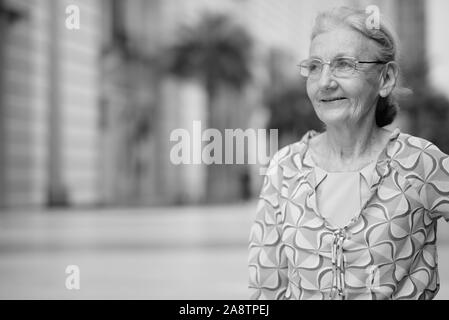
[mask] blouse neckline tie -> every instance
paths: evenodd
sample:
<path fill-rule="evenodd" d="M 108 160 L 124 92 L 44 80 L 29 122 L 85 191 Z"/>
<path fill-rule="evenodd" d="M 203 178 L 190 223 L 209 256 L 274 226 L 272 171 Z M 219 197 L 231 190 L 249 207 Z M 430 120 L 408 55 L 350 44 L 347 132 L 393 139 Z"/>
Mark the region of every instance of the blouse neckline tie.
<path fill-rule="evenodd" d="M 332 247 L 332 287 L 330 297 L 333 300 L 345 300 L 346 296 L 345 281 L 345 258 L 343 252 L 343 243 L 346 238 L 346 233 L 344 229 L 339 229 L 334 232 L 334 237 Z"/>

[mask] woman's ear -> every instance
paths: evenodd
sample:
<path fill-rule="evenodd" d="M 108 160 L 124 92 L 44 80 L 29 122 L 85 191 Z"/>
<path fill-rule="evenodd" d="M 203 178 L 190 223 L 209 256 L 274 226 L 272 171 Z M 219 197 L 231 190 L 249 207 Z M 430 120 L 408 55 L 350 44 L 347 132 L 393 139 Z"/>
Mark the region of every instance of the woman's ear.
<path fill-rule="evenodd" d="M 398 64 L 395 62 L 388 62 L 385 66 L 382 73 L 381 74 L 381 85 L 379 91 L 379 93 L 381 97 L 385 97 L 389 96 L 395 87 L 398 79 L 399 69 Z"/>

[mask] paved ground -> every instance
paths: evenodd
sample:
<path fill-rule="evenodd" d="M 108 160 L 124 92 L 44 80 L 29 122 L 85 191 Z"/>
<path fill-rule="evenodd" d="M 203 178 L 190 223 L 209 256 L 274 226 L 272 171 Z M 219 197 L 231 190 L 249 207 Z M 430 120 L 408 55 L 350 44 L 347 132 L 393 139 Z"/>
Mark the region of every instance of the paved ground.
<path fill-rule="evenodd" d="M 177 208 L 125 209 L 88 211 L 50 212 L 13 212 L 0 214 L 0 299 L 247 299 L 247 241 L 254 210 L 254 203 L 228 206 L 192 208 L 181 207 Z M 441 283 L 439 299 L 449 299 L 449 223 L 440 226 L 440 248 L 439 252 Z M 66 276 L 65 270 L 68 265 L 76 265 L 80 267 L 81 290 L 67 290 L 65 286 Z"/>

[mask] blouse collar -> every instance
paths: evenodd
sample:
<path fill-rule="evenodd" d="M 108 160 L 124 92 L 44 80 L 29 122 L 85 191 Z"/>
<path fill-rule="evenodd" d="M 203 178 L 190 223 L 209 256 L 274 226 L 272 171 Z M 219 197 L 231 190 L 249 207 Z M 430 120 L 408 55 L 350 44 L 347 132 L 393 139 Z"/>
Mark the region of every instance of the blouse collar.
<path fill-rule="evenodd" d="M 351 172 L 346 172 L 349 174 L 358 174 L 363 178 L 364 182 L 367 186 L 371 186 L 373 183 L 373 178 L 372 180 L 374 170 L 376 166 L 376 163 L 370 163 L 367 165 L 359 170 Z M 328 176 L 329 172 L 319 167 L 315 164 L 313 169 L 315 174 L 315 188 L 317 188 L 324 179 Z M 310 156 L 307 152 L 304 158 L 304 162 L 309 163 L 313 163 L 313 161 Z"/>
<path fill-rule="evenodd" d="M 392 132 L 386 145 L 380 154 L 376 162 L 374 173 L 371 165 L 367 166 L 360 171 L 364 178 L 368 180 L 371 172 L 372 173 L 370 187 L 373 188 L 377 186 L 382 178 L 388 174 L 389 170 L 389 165 L 395 153 L 394 146 L 396 141 L 400 134 L 400 129 L 396 128 Z M 325 171 L 317 167 L 307 152 L 309 145 L 311 139 L 320 133 L 314 130 L 309 130 L 301 139 L 299 142 L 300 146 L 299 150 L 301 166 L 304 169 L 305 177 L 314 189 L 325 177 Z M 318 175 L 314 173 L 318 171 Z"/>

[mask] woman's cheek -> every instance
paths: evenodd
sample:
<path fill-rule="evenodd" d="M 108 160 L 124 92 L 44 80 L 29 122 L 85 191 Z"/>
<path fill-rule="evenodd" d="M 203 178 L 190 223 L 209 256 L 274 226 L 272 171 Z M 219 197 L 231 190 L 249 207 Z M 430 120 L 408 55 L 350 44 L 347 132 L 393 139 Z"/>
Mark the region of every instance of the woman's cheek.
<path fill-rule="evenodd" d="M 314 94 L 314 90 L 313 90 L 312 86 L 309 81 L 307 81 L 306 88 L 307 94 L 310 100 L 313 101 Z"/>
<path fill-rule="evenodd" d="M 306 82 L 306 87 L 307 95 L 308 95 L 310 100 L 312 100 L 313 97 L 312 92 L 312 88 L 310 86 L 309 81 Z"/>

